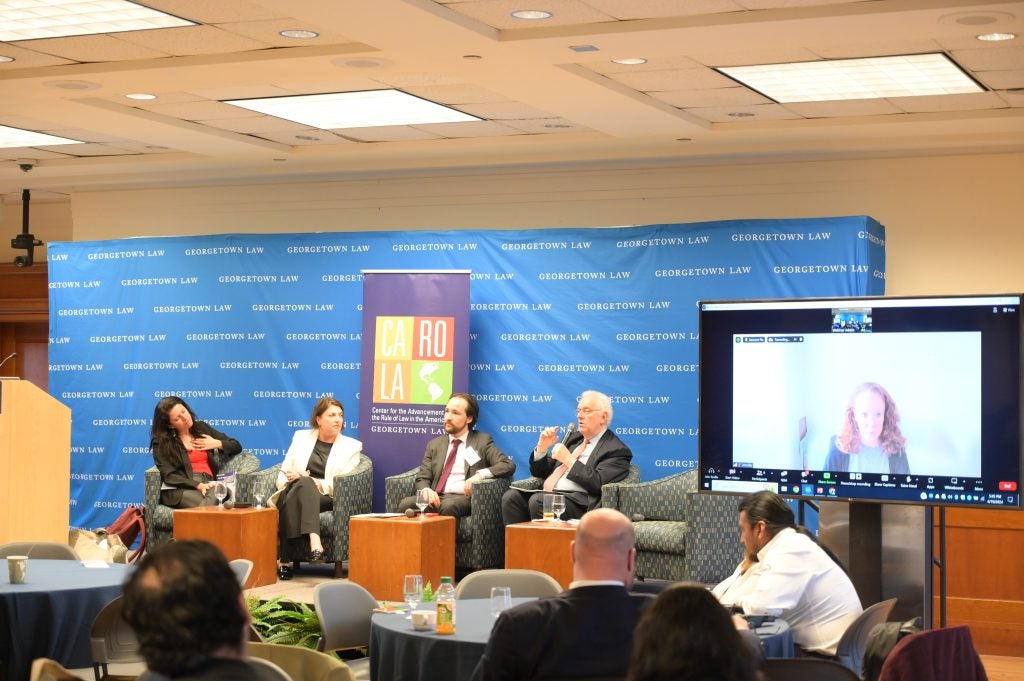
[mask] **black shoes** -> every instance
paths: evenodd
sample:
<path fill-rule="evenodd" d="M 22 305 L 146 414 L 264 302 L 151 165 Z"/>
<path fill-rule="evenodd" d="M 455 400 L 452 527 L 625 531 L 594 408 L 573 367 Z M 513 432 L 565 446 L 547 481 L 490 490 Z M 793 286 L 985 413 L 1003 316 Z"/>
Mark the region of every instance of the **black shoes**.
<path fill-rule="evenodd" d="M 293 576 L 292 569 L 291 565 L 283 564 L 279 564 L 277 569 L 278 579 L 284 581 L 291 580 Z"/>
<path fill-rule="evenodd" d="M 322 550 L 318 549 L 310 550 L 309 558 L 309 562 L 314 563 L 322 563 L 324 554 Z"/>

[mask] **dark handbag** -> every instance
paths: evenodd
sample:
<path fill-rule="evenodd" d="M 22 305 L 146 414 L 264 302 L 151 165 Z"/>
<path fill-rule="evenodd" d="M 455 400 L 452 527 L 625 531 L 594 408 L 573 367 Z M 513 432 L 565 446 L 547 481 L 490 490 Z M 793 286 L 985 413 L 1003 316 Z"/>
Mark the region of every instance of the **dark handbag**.
<path fill-rule="evenodd" d="M 110 535 L 118 535 L 125 547 L 130 547 L 141 534 L 140 546 L 128 557 L 127 562 L 132 563 L 137 562 L 141 557 L 144 551 L 146 543 L 146 531 L 144 519 L 144 507 L 131 505 L 127 507 L 117 519 L 102 531 Z"/>

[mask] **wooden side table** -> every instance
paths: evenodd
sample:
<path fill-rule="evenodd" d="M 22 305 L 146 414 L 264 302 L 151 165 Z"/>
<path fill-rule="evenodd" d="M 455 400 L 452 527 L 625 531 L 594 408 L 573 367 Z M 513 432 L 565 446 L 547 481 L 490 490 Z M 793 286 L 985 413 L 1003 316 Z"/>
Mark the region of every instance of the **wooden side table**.
<path fill-rule="evenodd" d="M 243 558 L 253 561 L 253 569 L 244 587 L 249 588 L 277 583 L 277 510 L 273 508 L 220 509 L 216 507 L 199 507 L 187 509 L 179 509 L 174 512 L 174 539 L 204 539 L 218 546 L 229 560 Z"/>
<path fill-rule="evenodd" d="M 378 600 L 403 601 L 403 577 L 408 574 L 422 574 L 424 586 L 429 580 L 435 592 L 439 586 L 441 576 L 454 576 L 456 519 L 448 516 L 409 517 L 351 517 L 349 525 L 349 556 L 348 579 L 363 586 Z"/>
<path fill-rule="evenodd" d="M 547 573 L 558 581 L 567 590 L 572 579 L 572 562 L 570 552 L 570 546 L 576 535 L 576 524 L 542 521 L 521 523 L 505 526 L 505 568 L 532 569 Z"/>

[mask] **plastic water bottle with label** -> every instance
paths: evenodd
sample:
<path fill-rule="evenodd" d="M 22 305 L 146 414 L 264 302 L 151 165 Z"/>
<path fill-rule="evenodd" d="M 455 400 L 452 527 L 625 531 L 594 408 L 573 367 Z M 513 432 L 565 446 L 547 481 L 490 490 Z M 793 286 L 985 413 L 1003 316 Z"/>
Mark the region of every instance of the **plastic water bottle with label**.
<path fill-rule="evenodd" d="M 436 601 L 436 634 L 454 634 L 456 621 L 455 606 L 455 592 L 451 577 L 442 576 L 440 585 L 435 595 Z"/>

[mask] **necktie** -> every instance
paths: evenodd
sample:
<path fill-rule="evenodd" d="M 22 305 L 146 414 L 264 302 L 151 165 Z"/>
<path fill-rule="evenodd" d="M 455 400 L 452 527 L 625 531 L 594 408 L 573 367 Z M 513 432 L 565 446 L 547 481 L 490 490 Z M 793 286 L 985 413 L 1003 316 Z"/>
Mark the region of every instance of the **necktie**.
<path fill-rule="evenodd" d="M 435 492 L 440 495 L 444 493 L 445 485 L 456 460 L 456 456 L 461 440 L 454 438 L 436 487 Z"/>
<path fill-rule="evenodd" d="M 572 462 L 575 462 L 583 453 L 591 441 L 585 439 L 572 453 L 572 459 L 569 465 L 563 463 L 552 472 L 545 480 L 543 484 L 543 491 L 548 492 L 553 491 L 557 483 L 567 472 Z"/>

